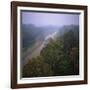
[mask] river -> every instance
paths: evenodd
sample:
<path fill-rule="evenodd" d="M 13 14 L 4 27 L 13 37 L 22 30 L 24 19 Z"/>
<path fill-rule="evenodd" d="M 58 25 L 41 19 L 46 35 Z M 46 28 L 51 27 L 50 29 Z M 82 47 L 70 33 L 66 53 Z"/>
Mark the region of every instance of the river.
<path fill-rule="evenodd" d="M 23 53 L 23 60 L 22 58 L 23 62 L 23 66 L 24 65 L 31 59 L 37 56 L 39 56 L 41 51 L 46 44 L 47 42 L 50 38 L 54 39 L 57 33 L 58 32 L 54 32 L 54 33 L 48 35 L 48 37 L 47 35 L 43 41 L 39 41 L 35 43 L 35 44 L 32 48 L 28 48 L 28 50 L 27 51 Z"/>

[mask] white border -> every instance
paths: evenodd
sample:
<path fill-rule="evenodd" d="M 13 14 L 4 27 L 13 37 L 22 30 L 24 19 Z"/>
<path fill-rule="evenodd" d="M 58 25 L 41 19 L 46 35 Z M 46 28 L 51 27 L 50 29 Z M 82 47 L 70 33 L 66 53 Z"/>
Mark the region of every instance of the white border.
<path fill-rule="evenodd" d="M 45 8 L 41 8 L 27 7 L 17 7 L 17 83 L 19 84 L 36 83 L 51 82 L 58 82 L 67 81 L 71 81 L 84 80 L 84 11 L 82 10 L 78 10 L 64 9 L 59 9 Z M 79 31 L 80 29 L 79 37 L 80 41 L 79 39 L 80 43 L 79 41 L 80 50 L 79 53 L 80 57 L 79 58 L 80 62 L 78 63 L 80 63 L 79 67 L 80 71 L 80 75 L 67 76 L 63 76 L 49 77 L 45 77 L 31 78 L 22 78 L 21 80 L 20 75 L 20 66 L 21 68 L 20 63 L 20 45 L 21 47 L 20 42 L 20 10 L 33 10 L 37 11 L 35 10 L 40 11 L 52 11 L 63 12 L 80 13 L 79 19 L 81 20 L 79 20 L 80 22 L 79 21 L 80 26 Z"/>

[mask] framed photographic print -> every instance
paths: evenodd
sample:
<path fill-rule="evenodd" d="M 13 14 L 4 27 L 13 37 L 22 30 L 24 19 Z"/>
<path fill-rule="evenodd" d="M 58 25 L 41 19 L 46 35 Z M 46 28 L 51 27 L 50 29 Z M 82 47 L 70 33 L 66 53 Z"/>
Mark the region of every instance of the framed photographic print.
<path fill-rule="evenodd" d="M 74 85 L 83 84 L 87 84 L 87 6 L 77 5 L 54 4 L 46 3 L 42 3 L 22 2 L 17 2 L 13 1 L 12 3 L 11 1 L 11 88 L 21 88 L 38 87 L 53 86 Z"/>

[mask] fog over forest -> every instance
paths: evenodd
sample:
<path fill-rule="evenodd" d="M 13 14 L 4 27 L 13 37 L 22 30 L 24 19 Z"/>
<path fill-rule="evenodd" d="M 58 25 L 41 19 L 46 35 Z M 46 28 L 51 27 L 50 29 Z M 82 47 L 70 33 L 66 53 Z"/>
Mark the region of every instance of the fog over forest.
<path fill-rule="evenodd" d="M 23 12 L 22 10 L 21 31 L 21 41 L 22 45 L 21 50 L 21 60 L 23 72 L 22 71 L 22 76 L 25 77 L 37 77 L 50 76 L 54 76 L 71 75 L 75 75 L 79 74 L 79 14 L 63 14 L 65 13 L 59 14 L 50 13 L 32 12 Z"/>

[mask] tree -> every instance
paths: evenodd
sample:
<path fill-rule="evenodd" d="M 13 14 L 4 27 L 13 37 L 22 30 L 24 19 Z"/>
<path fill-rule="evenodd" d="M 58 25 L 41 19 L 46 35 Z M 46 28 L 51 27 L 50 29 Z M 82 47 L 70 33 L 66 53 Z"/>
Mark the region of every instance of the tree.
<path fill-rule="evenodd" d="M 75 47 L 73 47 L 70 52 L 70 58 L 72 63 L 73 73 L 75 74 L 79 74 L 79 49 Z"/>
<path fill-rule="evenodd" d="M 47 76 L 51 76 L 52 75 L 52 71 L 50 66 L 46 63 L 44 62 L 42 57 L 41 56 L 37 56 L 39 57 L 34 58 L 31 60 L 24 66 L 23 71 L 23 77 L 41 77 L 44 76 L 42 77 Z"/>

